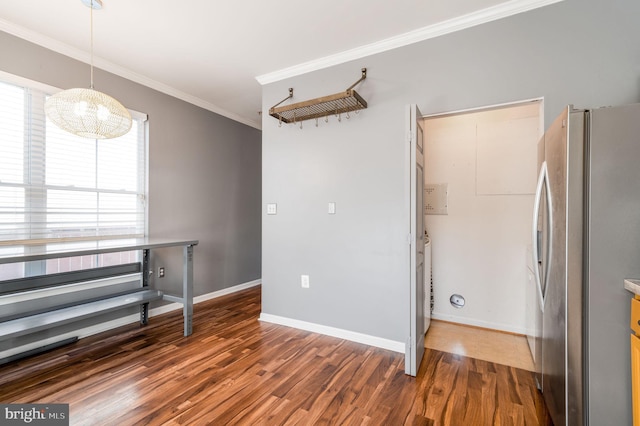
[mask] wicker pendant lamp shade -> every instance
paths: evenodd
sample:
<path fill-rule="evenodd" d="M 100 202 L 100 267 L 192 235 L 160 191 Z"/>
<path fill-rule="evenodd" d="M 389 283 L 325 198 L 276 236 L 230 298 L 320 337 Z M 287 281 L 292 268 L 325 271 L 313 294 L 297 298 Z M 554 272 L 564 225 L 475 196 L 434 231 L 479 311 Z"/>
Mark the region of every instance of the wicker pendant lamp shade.
<path fill-rule="evenodd" d="M 94 89 L 74 88 L 62 91 L 48 98 L 45 105 L 45 112 L 49 119 L 62 129 L 78 136 L 95 139 L 106 139 L 118 137 L 127 133 L 132 125 L 132 119 L 130 114 L 122 104 L 112 97 Z"/>
<path fill-rule="evenodd" d="M 47 98 L 45 105 L 45 113 L 50 120 L 63 130 L 82 137 L 94 139 L 108 139 L 118 137 L 127 133 L 132 125 L 132 119 L 130 113 L 122 104 L 112 97 L 99 91 L 93 89 L 93 9 L 99 9 L 103 6 L 101 0 L 82 0 L 91 10 L 91 88 L 73 88 L 59 92 Z"/>

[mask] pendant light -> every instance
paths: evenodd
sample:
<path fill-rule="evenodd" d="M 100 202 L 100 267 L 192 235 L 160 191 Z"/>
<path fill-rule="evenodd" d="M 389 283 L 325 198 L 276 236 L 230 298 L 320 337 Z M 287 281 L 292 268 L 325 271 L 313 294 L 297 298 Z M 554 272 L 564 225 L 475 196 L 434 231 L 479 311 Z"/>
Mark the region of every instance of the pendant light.
<path fill-rule="evenodd" d="M 130 113 L 122 104 L 112 97 L 94 89 L 93 78 L 93 9 L 100 10 L 102 6 L 102 0 L 80 0 L 90 8 L 90 16 L 91 44 L 90 48 L 91 56 L 90 64 L 91 78 L 90 88 L 73 88 L 59 92 L 49 97 L 45 103 L 45 113 L 50 120 L 62 129 L 78 136 L 94 139 L 108 139 L 118 137 L 127 133 L 132 125 L 132 119 Z"/>

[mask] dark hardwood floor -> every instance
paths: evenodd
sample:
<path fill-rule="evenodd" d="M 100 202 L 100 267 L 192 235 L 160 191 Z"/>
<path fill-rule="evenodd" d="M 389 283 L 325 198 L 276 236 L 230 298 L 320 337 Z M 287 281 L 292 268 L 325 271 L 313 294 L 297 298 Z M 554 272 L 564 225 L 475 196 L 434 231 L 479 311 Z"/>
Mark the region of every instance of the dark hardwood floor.
<path fill-rule="evenodd" d="M 181 310 L 151 318 L 148 326 L 131 325 L 84 339 L 69 346 L 0 367 L 0 403 L 69 403 L 72 425 L 201 425 L 309 424 L 344 425 L 545 425 L 550 422 L 531 372 L 493 363 L 427 349 L 418 378 L 404 375 L 404 355 L 343 340 L 257 321 L 260 310 L 260 287 L 195 305 L 193 336 L 182 337 Z"/>

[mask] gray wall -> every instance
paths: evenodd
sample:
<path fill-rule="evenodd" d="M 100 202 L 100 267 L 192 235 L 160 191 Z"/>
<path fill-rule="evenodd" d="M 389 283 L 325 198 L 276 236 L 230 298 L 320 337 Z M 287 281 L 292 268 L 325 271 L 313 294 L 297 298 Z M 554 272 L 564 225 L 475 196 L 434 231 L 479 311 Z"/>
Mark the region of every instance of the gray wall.
<path fill-rule="evenodd" d="M 585 107 L 632 103 L 640 101 L 640 28 L 637 24 L 640 3 L 630 0 L 567 0 L 556 4 L 452 34 L 264 86 L 263 111 L 286 96 L 288 87 L 295 87 L 295 102 L 341 91 L 358 78 L 360 67 L 368 67 L 368 78 L 357 90 L 371 106 L 350 120 L 330 118 L 330 124 L 307 122 L 302 130 L 289 124 L 278 128 L 278 121 L 267 115 L 263 119 L 263 313 L 330 326 L 402 342 L 409 336 L 408 213 L 406 206 L 406 150 L 404 130 L 405 104 L 417 103 L 423 114 L 453 111 L 539 97 L 544 97 L 546 127 L 567 104 Z M 278 203 L 278 216 L 266 216 L 265 203 Z M 310 274 L 311 288 L 300 288 L 300 274 Z M 337 215 L 326 214 L 328 201 L 337 201 Z"/>
<path fill-rule="evenodd" d="M 115 75 L 96 69 L 95 78 L 96 89 L 106 92 L 122 102 L 127 107 L 149 115 L 149 233 L 151 237 L 199 239 L 200 243 L 194 250 L 194 273 L 195 295 L 201 295 L 258 279 L 261 275 L 261 230 L 260 207 L 261 179 L 261 135 L 260 131 Z M 0 70 L 60 88 L 87 87 L 89 82 L 89 66 L 0 31 Z M 153 260 L 155 266 L 166 266 L 166 278 L 157 281 L 155 286 L 181 294 L 181 249 L 158 251 Z"/>

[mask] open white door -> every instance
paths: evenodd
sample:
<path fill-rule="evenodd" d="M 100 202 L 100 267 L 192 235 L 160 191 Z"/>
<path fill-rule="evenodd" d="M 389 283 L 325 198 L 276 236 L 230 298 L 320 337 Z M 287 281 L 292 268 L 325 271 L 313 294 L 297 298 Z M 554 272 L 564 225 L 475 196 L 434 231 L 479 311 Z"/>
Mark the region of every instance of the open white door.
<path fill-rule="evenodd" d="M 416 105 L 412 104 L 406 106 L 406 129 L 407 139 L 410 146 L 410 153 L 409 157 L 410 165 L 409 170 L 410 204 L 410 317 L 409 339 L 406 346 L 405 363 L 405 373 L 412 376 L 416 376 L 424 354 L 424 338 L 425 334 L 424 309 L 424 207 L 423 199 L 424 191 L 424 165 L 423 130 L 419 121 L 422 116 Z"/>

